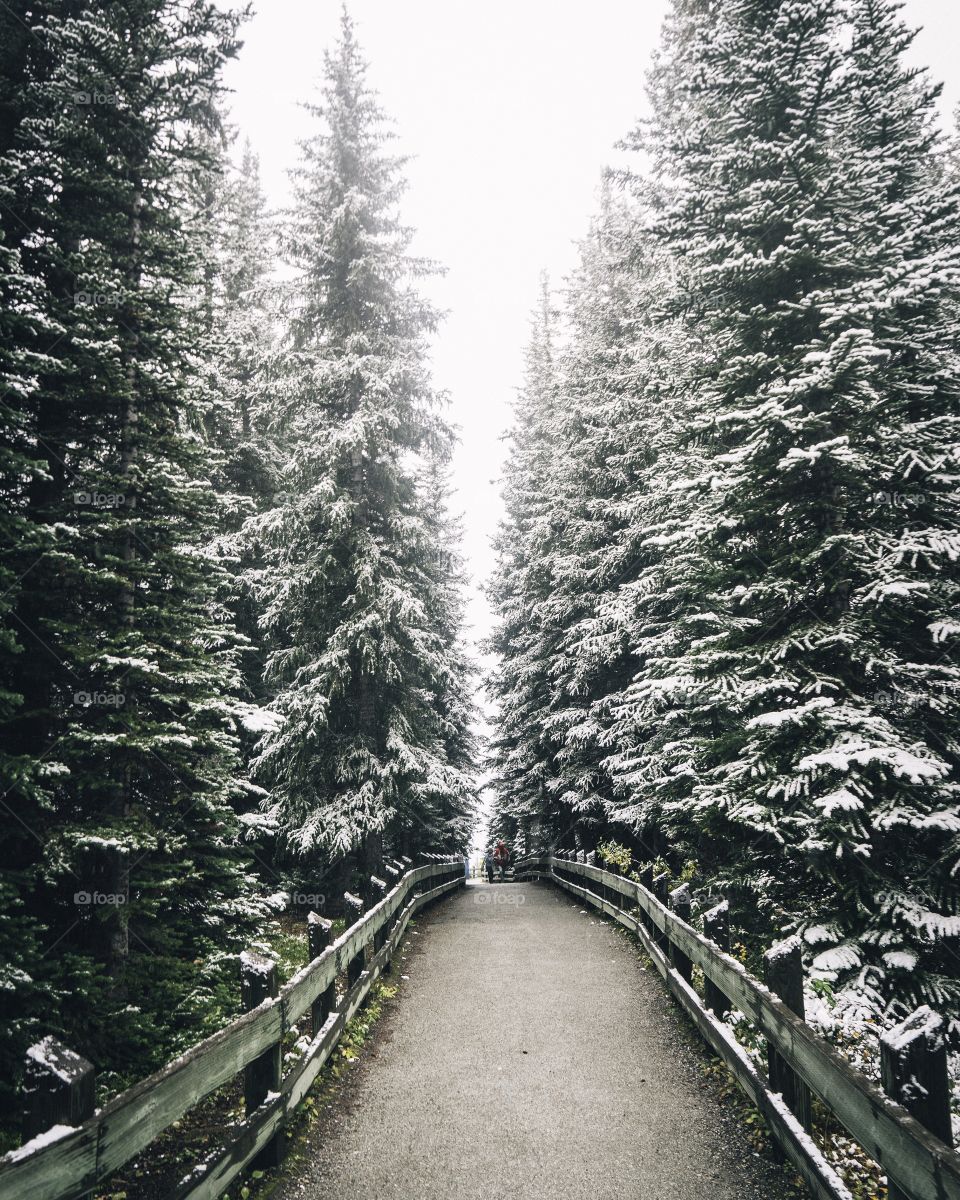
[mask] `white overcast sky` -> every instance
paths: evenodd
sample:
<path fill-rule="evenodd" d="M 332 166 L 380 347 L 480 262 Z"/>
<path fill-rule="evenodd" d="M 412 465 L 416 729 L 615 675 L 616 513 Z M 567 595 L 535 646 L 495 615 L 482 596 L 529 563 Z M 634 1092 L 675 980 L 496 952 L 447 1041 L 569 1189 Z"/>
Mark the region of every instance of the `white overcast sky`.
<path fill-rule="evenodd" d="M 399 151 L 413 155 L 402 217 L 419 230 L 415 250 L 447 265 L 447 275 L 429 284 L 429 294 L 449 315 L 434 348 L 435 379 L 451 396 L 450 414 L 462 437 L 455 462 L 456 502 L 466 518 L 465 550 L 473 580 L 469 618 L 477 638 L 490 630 L 490 615 L 478 589 L 493 563 L 489 543 L 501 510 L 498 484 L 512 399 L 520 381 L 529 310 L 536 300 L 539 272 L 546 268 L 558 285 L 576 260 L 574 243 L 585 231 L 603 166 L 615 160 L 613 146 L 644 110 L 644 74 L 667 7 L 666 0 L 491 0 L 469 5 L 462 0 L 351 0 L 349 7 L 370 65 L 370 79 L 397 126 Z M 282 206 L 288 195 L 286 171 L 296 160 L 296 140 L 309 132 L 313 121 L 296 105 L 312 96 L 324 49 L 336 38 L 340 0 L 259 0 L 238 61 L 228 68 L 227 83 L 233 90 L 233 121 L 260 154 L 264 184 L 271 205 Z M 956 66 L 960 15 L 958 0 L 907 0 L 906 16 L 922 29 L 914 53 L 945 86 L 944 112 L 949 114 L 960 99 Z"/>

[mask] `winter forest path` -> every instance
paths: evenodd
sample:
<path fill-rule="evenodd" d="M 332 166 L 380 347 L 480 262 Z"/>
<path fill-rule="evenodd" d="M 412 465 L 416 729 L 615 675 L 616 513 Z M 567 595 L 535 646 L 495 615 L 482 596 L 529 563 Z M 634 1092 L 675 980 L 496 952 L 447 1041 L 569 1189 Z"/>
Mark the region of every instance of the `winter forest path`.
<path fill-rule="evenodd" d="M 421 919 L 402 964 L 401 994 L 340 1101 L 310 1135 L 305 1154 L 289 1165 L 273 1200 L 506 1200 L 510 1198 L 565 1200 L 758 1200 L 785 1196 L 785 1176 L 753 1154 L 741 1129 L 705 1081 L 703 1070 L 655 972 L 643 970 L 636 951 L 615 928 L 547 885 L 473 882 Z"/>

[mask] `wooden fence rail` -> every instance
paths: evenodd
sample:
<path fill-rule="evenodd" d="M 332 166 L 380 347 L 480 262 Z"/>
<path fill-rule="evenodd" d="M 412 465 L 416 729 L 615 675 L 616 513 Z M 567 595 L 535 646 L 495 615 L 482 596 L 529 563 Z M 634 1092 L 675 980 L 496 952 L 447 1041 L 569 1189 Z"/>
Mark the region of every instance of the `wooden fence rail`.
<path fill-rule="evenodd" d="M 939 1017 L 924 1008 L 882 1038 L 884 1093 L 804 1023 L 799 944 L 783 942 L 766 956 L 766 983 L 759 982 L 728 952 L 729 932 L 725 905 L 703 914 L 704 933 L 693 928 L 688 895 L 673 893 L 672 908 L 664 879 L 638 872 L 650 886 L 593 865 L 582 855 L 530 857 L 517 864 L 517 878 L 544 878 L 609 915 L 637 934 L 648 956 L 703 1037 L 727 1064 L 737 1081 L 764 1116 L 774 1136 L 818 1200 L 850 1200 L 850 1193 L 809 1135 L 811 1092 L 888 1176 L 891 1200 L 960 1200 L 960 1155 L 951 1147 L 949 1095 L 946 1085 L 946 1051 Z M 731 1009 L 738 1010 L 767 1040 L 769 1077 L 761 1073 L 721 1018 Z M 703 974 L 703 998 L 692 984 L 694 967 Z"/>
<path fill-rule="evenodd" d="M 29 1097 L 24 1127 L 28 1142 L 0 1159 L 0 1200 L 75 1200 L 85 1196 L 145 1148 L 200 1101 L 244 1071 L 246 1108 L 244 1120 L 227 1132 L 226 1144 L 207 1154 L 171 1194 L 177 1200 L 216 1200 L 254 1160 L 270 1164 L 279 1160 L 283 1126 L 305 1096 L 346 1026 L 363 1002 L 374 982 L 388 966 L 412 916 L 423 906 L 465 884 L 463 860 L 430 856 L 429 864 L 411 869 L 407 859 L 398 882 L 367 910 L 360 900 L 360 917 L 330 944 L 330 923 L 315 913 L 308 916 L 308 941 L 312 961 L 281 987 L 276 986 L 271 960 L 253 954 L 243 955 L 244 996 L 251 1009 L 150 1077 L 117 1096 L 98 1111 L 92 1111 L 93 1067 L 53 1039 L 46 1039 L 28 1052 Z M 312 1038 L 307 1049 L 285 1076 L 280 1068 L 282 1039 L 308 1011 L 312 1014 Z M 337 1004 L 336 980 L 346 973 L 348 990 Z"/>

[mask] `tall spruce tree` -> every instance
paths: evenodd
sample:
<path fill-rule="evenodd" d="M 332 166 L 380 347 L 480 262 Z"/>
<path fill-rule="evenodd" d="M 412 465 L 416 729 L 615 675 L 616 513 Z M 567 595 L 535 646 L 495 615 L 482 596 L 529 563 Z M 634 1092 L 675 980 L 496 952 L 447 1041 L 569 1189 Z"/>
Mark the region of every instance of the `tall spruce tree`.
<path fill-rule="evenodd" d="M 461 548 L 462 521 L 451 513 L 450 465 L 447 445 L 441 442 L 427 460 L 418 484 L 426 517 L 423 550 L 424 609 L 438 637 L 441 650 L 440 668 L 428 682 L 432 694 L 430 722 L 423 730 L 424 744 L 432 763 L 398 815 L 397 839 L 413 844 L 432 845 L 451 853 L 459 853 L 468 847 L 478 812 L 475 774 L 479 747 L 476 729 L 478 714 L 474 696 L 476 667 L 466 641 L 466 570 Z"/>
<path fill-rule="evenodd" d="M 17 620 L 21 577 L 45 542 L 44 531 L 25 505 L 27 481 L 42 471 L 30 433 L 30 413 L 35 407 L 44 349 L 56 342 L 60 330 L 46 307 L 43 283 L 24 266 L 24 246 L 33 234 L 27 216 L 29 201 L 20 174 L 18 148 L 29 113 L 28 81 L 45 77 L 53 65 L 47 46 L 34 36 L 30 8 L 42 19 L 38 7 L 15 2 L 0 11 L 0 490 L 0 549 L 0 723 L 9 731 L 24 700 L 19 685 L 26 648 Z M 32 867 L 38 855 L 38 814 L 41 807 L 43 762 L 6 736 L 0 746 L 0 815 L 5 832 L 0 880 L 0 1103 L 10 1112 L 17 1101 L 12 1087 L 23 1048 L 43 1028 L 56 1004 L 49 984 L 42 979 L 44 927 L 26 905 L 33 886 Z"/>
<path fill-rule="evenodd" d="M 21 384 L 6 396 L 12 413 L 3 485 L 17 536 L 4 546 L 4 567 L 19 583 L 6 627 L 24 652 L 4 655 L 5 737 L 15 765 L 4 801 L 17 817 L 3 829 L 8 876 L 42 932 L 41 980 L 72 997 L 51 1027 L 107 1071 L 142 1072 L 217 1020 L 218 962 L 257 915 L 237 851 L 229 798 L 236 761 L 234 718 L 227 698 L 237 685 L 234 644 L 215 566 L 203 551 L 214 512 L 200 437 L 203 403 L 195 370 L 201 336 L 190 294 L 200 286 L 197 229 L 190 221 L 192 177 L 205 165 L 222 64 L 236 49 L 237 18 L 199 0 L 173 8 L 159 0 L 30 6 L 22 111 L 4 146 L 4 184 L 17 233 L 16 268 L 33 301 L 14 335 Z M 22 470 L 16 455 L 37 464 Z"/>
<path fill-rule="evenodd" d="M 443 497 L 427 495 L 423 485 L 431 463 L 448 455 L 451 441 L 427 367 L 427 341 L 437 317 L 413 285 L 431 266 L 408 255 L 411 234 L 396 217 L 402 162 L 387 152 L 388 134 L 348 17 L 344 13 L 339 46 L 326 57 L 321 103 L 310 108 L 322 127 L 302 145 L 302 164 L 294 173 L 295 203 L 282 234 L 282 249 L 296 276 L 286 295 L 286 341 L 272 366 L 271 436 L 279 449 L 281 502 L 253 524 L 264 549 L 263 567 L 253 573 L 269 647 L 268 677 L 280 726 L 265 735 L 256 765 L 282 852 L 375 870 L 386 836 L 398 851 L 426 848 L 436 835 L 432 814 L 443 801 L 458 809 L 468 788 L 460 770 L 442 752 L 443 718 L 436 701 L 452 669 L 450 640 L 437 622 L 437 566 L 442 548 L 431 512 Z"/>
<path fill-rule="evenodd" d="M 253 532 L 256 517 L 275 505 L 277 488 L 276 448 L 269 434 L 271 396 L 268 390 L 268 372 L 277 339 L 274 284 L 275 238 L 260 180 L 259 159 L 247 140 L 235 164 L 227 154 L 218 155 L 216 168 L 204 176 L 204 206 L 209 222 L 203 302 L 207 335 L 205 352 L 207 400 L 204 431 L 212 452 L 212 479 L 219 509 L 212 551 L 225 568 L 226 597 L 235 630 L 242 641 L 240 664 L 242 687 L 240 709 L 242 760 L 247 769 L 265 725 L 273 720 L 263 706 L 271 696 L 264 678 L 266 655 L 260 623 L 260 610 L 249 583 L 250 572 L 260 565 L 260 548 Z M 259 807 L 264 791 L 244 777 L 238 799 L 248 840 L 256 841 L 260 824 Z M 266 846 L 257 859 L 265 867 Z"/>
<path fill-rule="evenodd" d="M 652 478 L 662 483 L 663 462 L 659 462 L 665 424 L 672 424 L 670 376 L 661 363 L 674 338 L 673 322 L 657 319 L 670 281 L 663 255 L 645 232 L 646 208 L 614 197 L 609 181 L 605 182 L 602 208 L 581 248 L 581 264 L 568 285 L 569 340 L 561 358 L 563 401 L 558 422 L 564 447 L 558 491 L 564 498 L 565 523 L 552 554 L 554 584 L 548 606 L 553 624 L 561 631 L 550 662 L 552 698 L 545 724 L 556 749 L 558 798 L 579 826 L 579 840 L 594 843 L 614 817 L 620 826 L 615 835 L 623 839 L 625 815 L 608 768 L 612 698 L 628 685 L 637 667 L 632 612 L 651 589 L 650 566 L 659 556 L 647 546 L 655 516 L 650 505 Z"/>
<path fill-rule="evenodd" d="M 748 892 L 770 927 L 801 927 L 819 973 L 833 980 L 857 1013 L 928 998 L 955 1007 L 957 990 L 944 966 L 957 920 L 950 843 L 957 819 L 953 626 L 949 614 L 956 597 L 956 497 L 946 476 L 955 454 L 956 373 L 949 305 L 957 244 L 954 201 L 942 188 L 931 156 L 930 95 L 900 63 L 907 40 L 892 5 L 811 0 L 786 5 L 739 0 L 724 5 L 678 3 L 665 61 L 655 79 L 654 150 L 677 188 L 661 227 L 675 253 L 687 310 L 710 340 L 713 367 L 697 382 L 698 406 L 711 443 L 693 535 L 674 557 L 670 575 L 700 600 L 685 620 L 686 639 L 650 664 L 649 675 L 690 681 L 685 703 L 670 714 L 685 732 L 664 747 L 657 774 L 673 788 L 667 809 L 674 834 L 715 875 Z M 853 34 L 852 70 L 840 70 L 840 46 Z"/>
<path fill-rule="evenodd" d="M 494 645 L 500 661 L 495 679 L 501 701 L 498 741 L 494 748 L 498 783 L 497 830 L 511 836 L 522 818 L 539 817 L 549 838 L 590 848 L 607 835 L 642 847 L 660 846 L 654 803 L 635 779 L 649 738 L 664 732 L 661 713 L 639 730 L 629 689 L 643 652 L 673 629 L 673 599 L 661 580 L 665 549 L 676 535 L 681 495 L 697 457 L 686 438 L 677 370 L 688 361 L 680 346 L 691 339 L 664 307 L 673 285 L 669 258 L 646 231 L 648 206 L 618 199 L 606 181 L 602 208 L 581 248 L 581 263 L 567 285 L 567 333 L 560 350 L 543 355 L 547 323 L 542 313 L 535 330 L 506 479 L 508 518 L 499 535 L 498 574 L 491 594 L 502 623 Z M 528 784 L 537 777 L 543 781 L 534 798 Z"/>
<path fill-rule="evenodd" d="M 560 441 L 557 434 L 558 373 L 556 363 L 557 314 L 546 275 L 542 277 L 540 302 L 532 318 L 524 384 L 516 403 L 509 453 L 504 472 L 503 496 L 506 513 L 495 540 L 496 568 L 486 590 L 499 621 L 488 643 L 497 660 L 486 686 L 497 713 L 497 731 L 492 746 L 493 832 L 512 839 L 526 822 L 548 818 L 553 804 L 555 766 L 544 723 L 551 697 L 550 656 L 557 637 L 545 608 L 552 591 L 551 558 L 559 515 L 556 505 Z"/>

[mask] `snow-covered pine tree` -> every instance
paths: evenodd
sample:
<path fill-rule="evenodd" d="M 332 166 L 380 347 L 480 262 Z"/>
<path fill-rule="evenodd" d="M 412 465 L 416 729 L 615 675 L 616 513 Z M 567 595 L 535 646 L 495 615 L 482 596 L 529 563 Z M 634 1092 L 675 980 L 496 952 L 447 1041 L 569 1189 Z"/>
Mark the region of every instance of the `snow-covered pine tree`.
<path fill-rule="evenodd" d="M 28 84 L 47 73 L 52 65 L 45 46 L 33 36 L 31 12 L 39 7 L 16 1 L 0 10 L 0 727 L 10 732 L 23 702 L 20 682 L 27 650 L 17 619 L 20 579 L 25 565 L 42 553 L 47 532 L 26 506 L 27 481 L 40 470 L 29 428 L 29 413 L 34 408 L 44 349 L 56 342 L 60 330 L 45 308 L 43 283 L 28 273 L 23 264 L 23 246 L 32 234 L 26 219 L 30 201 L 23 188 L 17 151 L 29 113 Z M 32 889 L 43 801 L 42 778 L 45 766 L 11 738 L 4 737 L 0 746 L 0 820 L 4 832 L 0 862 L 0 1109 L 14 1112 L 18 1101 L 14 1085 L 24 1048 L 37 1036 L 56 1007 L 49 985 L 42 980 L 43 928 L 25 906 Z"/>
<path fill-rule="evenodd" d="M 468 847 L 478 814 L 475 773 L 479 749 L 476 728 L 478 713 L 474 697 L 476 668 L 465 639 L 467 577 L 461 549 L 462 521 L 451 514 L 449 442 L 439 441 L 427 458 L 418 485 L 426 518 L 422 564 L 425 609 L 432 629 L 439 635 L 442 668 L 424 679 L 432 694 L 432 703 L 419 711 L 426 719 L 421 736 L 429 769 L 399 812 L 392 838 L 405 845 L 430 845 L 454 854 Z"/>
<path fill-rule="evenodd" d="M 813 937 L 814 968 L 852 980 L 866 997 L 893 998 L 899 1012 L 927 1001 L 960 1021 L 955 945 L 960 928 L 960 890 L 956 877 L 960 847 L 960 502 L 960 359 L 957 352 L 960 251 L 960 192 L 945 172 L 935 104 L 940 89 L 906 59 L 915 34 L 903 24 L 899 0 L 851 0 L 847 13 L 851 33 L 835 156 L 850 169 L 844 216 L 857 261 L 849 286 L 823 303 L 823 354 L 843 338 L 860 339 L 872 369 L 856 402 L 828 432 L 845 438 L 853 457 L 833 481 L 829 570 L 842 579 L 837 600 L 856 645 L 846 680 L 855 714 L 825 715 L 830 744 L 806 760 L 812 789 L 829 787 L 839 803 L 816 802 L 818 819 L 803 848 L 845 865 L 830 874 L 841 919 Z M 804 482 L 818 470 L 793 452 L 790 470 Z"/>
<path fill-rule="evenodd" d="M 8 148 L 14 210 L 32 232 L 20 245 L 20 268 L 38 298 L 22 353 L 35 355 L 29 387 L 13 393 L 21 439 L 40 470 L 3 479 L 13 510 L 33 533 L 5 549 L 5 560 L 22 580 L 11 623 L 29 653 L 11 661 L 6 688 L 21 700 L 6 722 L 5 741 L 40 765 L 42 793 L 17 783 L 7 799 L 30 834 L 16 841 L 21 893 L 45 932 L 44 977 L 71 994 L 57 1031 L 104 1068 L 133 1073 L 156 1063 L 219 1017 L 209 1000 L 220 979 L 215 964 L 258 914 L 244 902 L 250 885 L 242 870 L 227 799 L 237 756 L 229 695 L 236 689 L 235 646 L 214 565 L 202 551 L 214 511 L 198 429 L 204 424 L 194 366 L 202 338 L 187 294 L 200 285 L 196 231 L 189 221 L 191 177 L 204 166 L 223 60 L 235 50 L 236 17 L 200 0 L 173 7 L 160 0 L 137 0 L 78 11 L 75 4 L 31 5 L 29 46 L 35 61 L 24 77 L 24 112 Z M 113 898 L 102 906 L 84 898 L 95 894 Z"/>
<path fill-rule="evenodd" d="M 554 763 L 544 724 L 551 701 L 550 660 L 556 644 L 556 631 L 545 622 L 545 607 L 552 593 L 551 559 L 560 518 L 557 503 L 562 445 L 558 433 L 559 382 L 556 361 L 557 315 L 546 275 L 542 278 L 540 302 L 532 317 L 524 382 L 517 399 L 502 487 L 505 515 L 495 539 L 496 565 L 486 591 L 498 621 L 487 647 L 497 659 L 485 687 L 496 711 L 496 733 L 491 746 L 492 831 L 511 840 L 525 822 L 536 818 L 557 829 L 566 823 L 554 808 Z"/>
<path fill-rule="evenodd" d="M 207 336 L 205 359 L 209 397 L 205 412 L 206 437 L 212 448 L 213 482 L 219 508 L 213 552 L 226 569 L 227 596 L 236 632 L 244 640 L 241 661 L 243 684 L 240 710 L 243 760 L 248 764 L 270 715 L 261 705 L 270 697 L 264 678 L 265 661 L 259 607 L 247 581 L 261 559 L 256 537 L 249 535 L 256 517 L 275 505 L 277 467 L 274 445 L 267 433 L 271 397 L 267 389 L 267 372 L 276 339 L 276 319 L 272 278 L 275 261 L 274 233 L 260 181 L 259 159 L 246 140 L 236 164 L 227 153 L 216 155 L 216 168 L 203 176 L 204 208 L 209 224 L 203 305 Z M 237 801 L 249 840 L 256 840 L 263 790 L 244 779 Z"/>
<path fill-rule="evenodd" d="M 263 568 L 253 574 L 269 645 L 268 674 L 280 727 L 265 735 L 257 762 L 258 780 L 272 792 L 268 807 L 283 853 L 375 870 L 386 836 L 402 851 L 428 847 L 434 830 L 417 825 L 417 812 L 435 811 L 440 800 L 459 806 L 460 779 L 443 780 L 438 765 L 436 697 L 451 669 L 451 646 L 431 607 L 437 595 L 427 564 L 440 555 L 430 512 L 441 499 L 424 492 L 425 468 L 450 441 L 427 365 L 427 337 L 437 324 L 434 312 L 415 290 L 415 280 L 432 268 L 408 253 L 411 234 L 397 219 L 402 162 L 388 153 L 389 136 L 349 19 L 344 13 L 339 46 L 326 56 L 321 103 L 311 108 L 322 128 L 302 145 L 302 164 L 294 174 L 295 202 L 282 233 L 282 250 L 297 275 L 287 291 L 287 339 L 273 363 L 271 433 L 280 454 L 279 503 L 253 524 L 264 549 Z"/>
<path fill-rule="evenodd" d="M 701 467 L 687 479 L 687 504 L 666 513 L 666 523 L 651 536 L 667 551 L 658 590 L 668 597 L 666 627 L 636 639 L 642 668 L 619 707 L 619 734 L 627 733 L 628 758 L 612 767 L 621 771 L 621 783 L 663 802 L 675 842 L 700 862 L 705 874 L 752 890 L 751 903 L 772 904 L 770 872 L 735 815 L 741 807 L 736 793 L 723 809 L 700 801 L 709 777 L 724 770 L 726 747 L 736 763 L 741 744 L 738 734 L 766 694 L 767 678 L 778 666 L 737 674 L 755 630 L 778 629 L 776 618 L 760 611 L 763 603 L 775 610 L 785 585 L 771 581 L 766 560 L 754 561 L 758 521 L 742 536 L 725 488 L 739 477 L 731 465 L 737 452 L 746 454 L 769 412 L 776 428 L 783 414 L 765 401 L 764 383 L 777 379 L 794 347 L 787 324 L 790 303 L 800 303 L 814 269 L 805 235 L 828 242 L 834 214 L 807 200 L 813 183 L 817 200 L 828 191 L 829 165 L 823 143 L 824 109 L 832 103 L 835 67 L 830 38 L 839 36 L 837 4 L 801 4 L 793 14 L 739 0 L 728 8 L 695 0 L 678 0 L 666 28 L 664 49 L 650 78 L 655 121 L 637 137 L 640 147 L 651 153 L 668 201 L 658 231 L 675 258 L 677 308 L 711 346 L 706 363 L 687 379 L 691 432 L 701 443 Z M 782 493 L 767 517 L 766 553 L 789 559 L 789 544 L 779 519 Z M 752 582 L 753 613 L 721 590 L 725 574 Z M 770 491 L 751 484 L 745 504 L 766 508 Z M 756 391 L 756 409 L 733 405 Z M 751 798 L 742 806 L 752 813 L 758 808 Z M 658 718 L 666 738 L 653 729 Z"/>
<path fill-rule="evenodd" d="M 674 252 L 689 316 L 709 342 L 713 364 L 697 383 L 698 407 L 713 441 L 698 503 L 697 536 L 672 558 L 671 574 L 700 601 L 684 622 L 685 639 L 647 667 L 652 677 L 689 680 L 688 702 L 670 716 L 687 731 L 663 747 L 658 774 L 678 785 L 669 809 L 675 834 L 709 873 L 748 891 L 772 931 L 784 923 L 802 927 L 816 960 L 858 1011 L 925 996 L 956 1009 L 955 989 L 940 969 L 946 939 L 957 931 L 948 842 L 956 824 L 955 692 L 949 603 L 956 601 L 956 509 L 948 478 L 956 446 L 955 332 L 946 321 L 957 247 L 952 200 L 939 190 L 930 151 L 929 98 L 899 62 L 904 40 L 892 6 L 815 0 L 778 4 L 737 0 L 720 5 L 678 2 L 666 58 L 655 78 L 653 149 L 677 190 L 661 227 Z M 840 51 L 852 34 L 854 70 L 840 71 Z"/>
<path fill-rule="evenodd" d="M 495 680 L 501 700 L 495 763 L 496 832 L 512 837 L 521 818 L 537 816 L 550 839 L 592 846 L 604 835 L 634 843 L 639 855 L 661 851 L 655 795 L 636 782 L 650 739 L 666 735 L 661 703 L 642 726 L 630 687 L 641 658 L 658 638 L 673 636 L 676 595 L 663 584 L 662 566 L 688 518 L 685 489 L 698 460 L 686 427 L 680 366 L 689 369 L 689 335 L 666 307 L 674 277 L 668 257 L 647 231 L 649 204 L 615 196 L 609 179 L 604 186 L 602 208 L 581 248 L 581 264 L 568 284 L 566 338 L 556 351 L 549 305 L 544 305 L 535 328 L 506 481 L 508 520 L 501 531 L 499 571 L 492 594 L 502 623 L 494 647 L 501 661 Z M 545 783 L 532 797 L 528 781 L 541 776 Z M 513 740 L 507 743 L 508 720 L 513 721 Z"/>
<path fill-rule="evenodd" d="M 677 316 L 685 301 L 676 291 L 671 261 L 649 236 L 641 245 L 651 269 L 635 353 L 641 420 L 638 437 L 626 443 L 623 455 L 636 463 L 635 477 L 618 502 L 626 524 L 622 539 L 631 552 L 624 560 L 624 581 L 605 587 L 597 599 L 596 616 L 584 631 L 596 653 L 610 657 L 628 650 L 632 666 L 619 673 L 621 684 L 594 700 L 593 711 L 607 755 L 600 764 L 612 781 L 614 798 L 609 807 L 609 820 L 632 827 L 642 858 L 663 855 L 669 848 L 664 810 L 673 798 L 688 796 L 691 779 L 690 740 L 694 733 L 710 736 L 710 714 L 697 708 L 694 681 L 675 661 L 685 652 L 695 631 L 703 631 L 712 616 L 703 606 L 700 538 L 710 529 L 701 494 L 710 476 L 706 463 L 710 439 L 696 389 L 711 353 L 697 326 Z"/>
<path fill-rule="evenodd" d="M 263 379 L 273 346 L 273 323 L 271 279 L 275 259 L 274 236 L 260 179 L 259 159 L 246 139 L 235 164 L 227 153 L 216 159 L 216 169 L 209 175 L 210 222 L 211 226 L 206 269 L 210 362 L 212 374 L 209 435 L 223 457 L 216 485 L 228 532 L 238 531 L 274 491 L 274 465 L 264 458 L 271 446 L 257 425 L 266 402 Z"/>
<path fill-rule="evenodd" d="M 675 322 L 663 317 L 663 304 L 671 286 L 669 262 L 645 231 L 647 207 L 614 197 L 608 180 L 601 212 L 581 250 L 581 265 L 568 286 L 569 338 L 561 356 L 563 402 L 559 409 L 559 428 L 566 449 L 561 455 L 564 526 L 552 552 L 553 589 L 544 607 L 551 625 L 561 631 L 550 661 L 552 697 L 545 724 L 556 747 L 556 789 L 564 810 L 577 816 L 582 840 L 592 843 L 612 818 L 621 826 L 612 834 L 624 841 L 641 834 L 650 842 L 649 818 L 638 819 L 645 799 L 641 792 L 625 806 L 614 791 L 607 760 L 616 745 L 615 768 L 623 770 L 625 749 L 611 729 L 617 699 L 637 671 L 636 609 L 650 593 L 660 594 L 651 574 L 662 554 L 649 544 L 659 512 L 658 488 L 665 487 L 664 440 L 676 436 L 676 413 L 663 360 L 676 349 Z"/>

